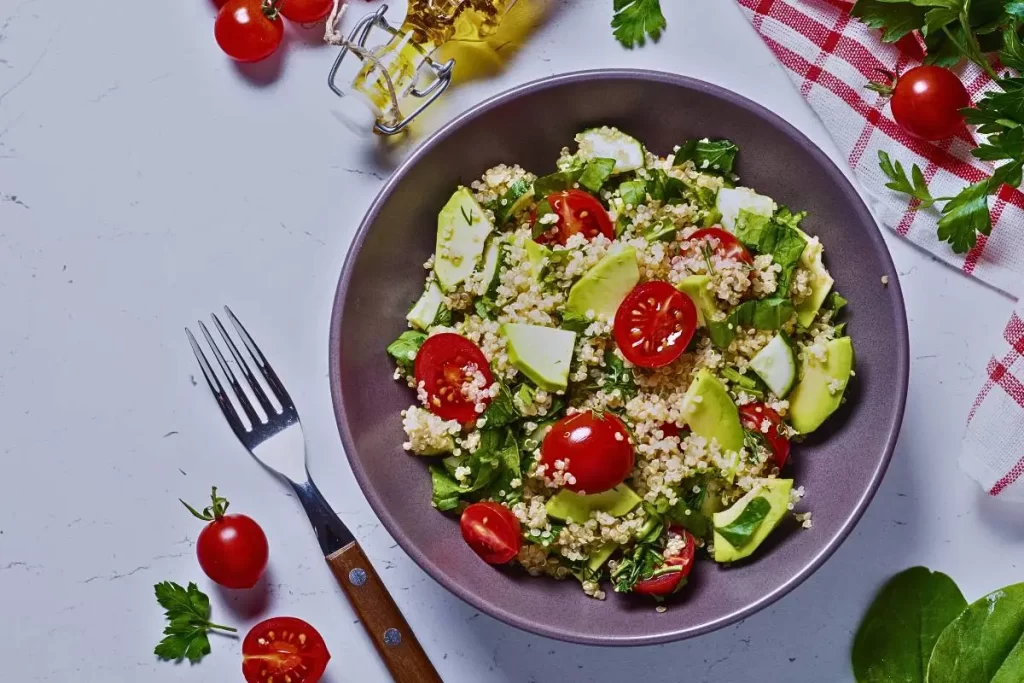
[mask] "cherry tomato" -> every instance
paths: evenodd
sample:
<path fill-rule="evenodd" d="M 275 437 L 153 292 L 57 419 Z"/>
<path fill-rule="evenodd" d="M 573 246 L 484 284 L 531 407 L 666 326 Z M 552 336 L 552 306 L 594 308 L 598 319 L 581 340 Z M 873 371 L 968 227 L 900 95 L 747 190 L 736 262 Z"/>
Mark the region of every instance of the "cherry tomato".
<path fill-rule="evenodd" d="M 781 469 L 787 463 L 790 452 L 790 441 L 779 429 L 783 422 L 781 416 L 771 408 L 761 402 L 753 402 L 739 407 L 741 422 L 745 429 L 763 435 L 769 448 L 772 452 L 775 465 Z M 763 431 L 762 424 L 767 419 L 770 424 L 767 432 Z"/>
<path fill-rule="evenodd" d="M 892 113 L 897 123 L 909 134 L 920 139 L 931 141 L 939 140 L 953 136 L 964 127 L 964 119 L 958 110 L 972 106 L 970 96 L 957 76 L 947 69 L 936 66 L 919 66 L 911 69 L 898 78 L 891 100 Z"/>
<path fill-rule="evenodd" d="M 247 634 L 242 645 L 242 672 L 247 683 L 275 683 L 287 681 L 294 683 L 315 683 L 320 680 L 330 658 L 330 654 L 322 637 L 313 626 L 300 619 L 292 617 L 275 617 L 256 624 Z"/>
<path fill-rule="evenodd" d="M 521 528 L 518 518 L 507 508 L 495 502 L 481 502 L 469 505 L 462 513 L 460 524 L 463 537 L 469 546 L 486 562 L 492 564 L 505 564 L 517 556 L 521 547 Z"/>
<path fill-rule="evenodd" d="M 732 233 L 717 227 L 712 227 L 699 230 L 693 233 L 689 238 L 691 240 L 714 239 L 718 241 L 718 246 L 714 248 L 714 252 L 722 258 L 731 258 L 744 263 L 753 263 L 753 257 L 743 244 Z"/>
<path fill-rule="evenodd" d="M 201 520 L 209 522 L 200 533 L 196 545 L 199 564 L 209 578 L 220 585 L 231 589 L 247 589 L 255 585 L 266 568 L 269 552 L 267 539 L 261 527 L 248 516 L 239 514 L 224 514 L 230 502 L 217 495 L 217 487 L 212 487 L 212 504 L 201 512 L 181 501 L 192 514 Z"/>
<path fill-rule="evenodd" d="M 668 531 L 669 536 L 681 537 L 685 540 L 685 545 L 679 554 L 666 559 L 660 570 L 679 566 L 679 570 L 661 574 L 639 582 L 633 588 L 633 592 L 641 594 L 659 596 L 669 595 L 677 591 L 691 571 L 693 566 L 696 548 L 696 541 L 690 532 L 678 526 L 671 526 Z"/>
<path fill-rule="evenodd" d="M 625 358 L 635 365 L 647 368 L 657 368 L 670 364 L 681 355 L 692 338 L 698 325 L 697 309 L 692 299 L 667 282 L 653 280 L 641 284 L 634 288 L 621 303 L 616 313 L 613 330 L 616 343 Z"/>
<path fill-rule="evenodd" d="M 628 430 L 619 418 L 613 414 L 586 411 L 573 414 L 561 419 L 552 426 L 541 445 L 541 464 L 546 466 L 546 476 L 553 478 L 559 470 L 565 474 L 565 488 L 581 493 L 594 494 L 609 490 L 622 483 L 631 472 L 635 463 L 635 457 Z"/>
<path fill-rule="evenodd" d="M 280 14 L 289 20 L 298 23 L 307 24 L 317 22 L 327 17 L 333 8 L 333 0 L 285 0 L 280 7 Z"/>
<path fill-rule="evenodd" d="M 228 0 L 218 12 L 215 22 L 214 32 L 217 43 L 228 56 L 240 62 L 257 62 L 269 56 L 280 46 L 283 35 L 283 26 L 277 7 L 268 0 Z"/>
<path fill-rule="evenodd" d="M 683 429 L 673 423 L 665 422 L 660 427 L 665 437 L 679 437 L 682 435 Z"/>
<path fill-rule="evenodd" d="M 414 372 L 417 384 L 422 382 L 428 397 L 427 407 L 433 413 L 446 420 L 456 420 L 463 424 L 471 423 L 480 416 L 475 407 L 477 402 L 468 396 L 466 392 L 487 389 L 493 384 L 493 378 L 486 357 L 474 343 L 455 333 L 443 333 L 432 336 L 426 340 L 416 355 Z M 486 406 L 492 399 L 488 396 L 480 396 L 478 401 Z M 483 378 L 483 386 L 479 386 L 478 372 Z"/>
<path fill-rule="evenodd" d="M 564 246 L 570 237 L 581 232 L 589 241 L 601 234 L 611 240 L 615 237 L 614 228 L 606 210 L 595 197 L 583 191 L 574 189 L 551 194 L 546 199 L 559 219 L 550 228 L 536 238 L 537 242 L 542 244 L 557 243 Z"/>

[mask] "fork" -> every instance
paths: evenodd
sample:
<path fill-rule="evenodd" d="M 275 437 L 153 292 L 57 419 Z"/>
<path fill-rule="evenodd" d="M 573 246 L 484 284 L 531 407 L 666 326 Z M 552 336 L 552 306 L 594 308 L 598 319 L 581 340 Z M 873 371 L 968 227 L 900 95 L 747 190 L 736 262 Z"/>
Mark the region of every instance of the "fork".
<path fill-rule="evenodd" d="M 192 332 L 186 327 L 186 334 L 209 387 L 234 433 L 255 459 L 267 468 L 284 478 L 292 487 L 305 510 L 330 569 L 341 586 L 393 678 L 400 683 L 440 683 L 441 679 L 387 590 L 350 531 L 334 512 L 309 475 L 306 463 L 306 445 L 298 413 L 290 396 L 265 357 L 234 313 L 225 305 L 224 311 L 265 383 L 269 396 L 215 313 L 210 316 L 251 392 L 251 398 L 236 377 L 206 325 L 199 320 L 199 327 L 233 393 L 241 412 L 235 407 Z"/>

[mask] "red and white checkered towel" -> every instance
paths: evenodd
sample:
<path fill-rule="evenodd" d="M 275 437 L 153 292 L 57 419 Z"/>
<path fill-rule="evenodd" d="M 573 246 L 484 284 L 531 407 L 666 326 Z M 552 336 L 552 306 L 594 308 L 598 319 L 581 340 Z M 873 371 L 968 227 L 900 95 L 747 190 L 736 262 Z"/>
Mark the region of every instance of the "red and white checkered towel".
<path fill-rule="evenodd" d="M 849 14 L 853 0 L 738 0 L 744 14 L 787 70 L 801 93 L 825 124 L 870 199 L 875 215 L 887 226 L 957 269 L 1015 297 L 1024 293 L 1024 193 L 1006 186 L 991 200 L 992 235 L 979 237 L 976 247 L 966 254 L 956 254 L 936 236 L 938 209 L 918 210 L 918 200 L 888 190 L 878 163 L 877 151 L 882 150 L 909 169 L 914 162 L 921 167 L 934 196 L 949 196 L 993 173 L 991 165 L 969 154 L 975 145 L 970 133 L 934 144 L 910 138 L 893 120 L 886 98 L 864 86 L 879 79 L 879 69 L 900 73 L 921 61 L 919 42 L 909 38 L 892 45 L 881 42 L 879 31 L 870 29 Z M 960 460 L 962 468 L 996 497 L 1024 500 L 1024 310 L 1020 307 L 1006 328 L 1003 347 L 988 365 L 988 378 L 971 411 Z M 993 84 L 979 67 L 968 63 L 958 73 L 974 100 Z"/>

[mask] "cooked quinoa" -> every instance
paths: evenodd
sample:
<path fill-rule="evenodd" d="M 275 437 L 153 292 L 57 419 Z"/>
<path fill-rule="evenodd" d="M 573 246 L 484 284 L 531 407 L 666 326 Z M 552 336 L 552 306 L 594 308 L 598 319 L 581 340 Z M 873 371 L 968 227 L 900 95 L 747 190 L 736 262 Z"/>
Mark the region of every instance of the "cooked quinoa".
<path fill-rule="evenodd" d="M 496 165 L 453 198 L 439 220 L 439 249 L 425 264 L 427 290 L 409 315 L 410 327 L 388 350 L 396 361 L 395 379 L 408 385 L 413 402 L 402 414 L 406 452 L 430 458 L 434 508 L 454 514 L 481 500 L 498 503 L 514 514 L 521 531 L 515 561 L 531 575 L 578 579 L 586 595 L 604 600 L 607 586 L 627 593 L 666 574 L 688 575 L 696 549 L 723 564 L 747 557 L 784 515 L 795 517 L 795 527 L 811 528 L 811 512 L 793 513 L 805 491 L 785 477 L 790 440 L 817 427 L 840 403 L 852 370 L 834 370 L 852 361 L 852 346 L 837 316 L 844 303 L 822 263 L 822 244 L 799 227 L 802 217 L 741 186 L 732 171 L 737 148 L 727 141 L 693 140 L 660 157 L 613 128 L 577 135 L 578 147 L 562 149 L 554 174 L 539 177 L 516 165 Z M 693 337 L 672 361 L 653 368 L 630 360 L 617 340 L 623 292 L 608 310 L 578 309 L 573 293 L 622 261 L 636 288 L 652 282 L 668 283 L 699 311 L 688 331 Z M 615 448 L 632 450 L 632 469 L 613 491 L 633 502 L 614 510 L 594 503 L 596 491 L 581 491 L 572 458 L 545 459 L 545 438 L 573 416 L 616 421 L 627 431 L 614 433 Z M 456 334 L 476 346 L 488 366 L 460 355 L 456 384 L 436 391 L 421 376 L 419 351 L 426 339 Z M 510 329 L 561 331 L 572 357 L 563 378 L 539 375 Z M 569 231 L 571 217 L 557 204 L 572 191 L 586 192 L 601 205 L 612 231 Z M 553 513 L 555 500 L 584 501 L 585 519 Z M 453 231 L 485 230 L 485 241 L 451 242 Z M 696 417 L 712 411 L 726 416 L 710 426 Z M 628 161 L 601 157 L 610 142 Z M 462 405 L 462 416 L 452 420 L 444 406 Z M 796 368 L 787 380 L 778 363 Z M 476 266 L 465 273 L 468 252 Z M 733 444 L 721 443 L 726 427 Z"/>

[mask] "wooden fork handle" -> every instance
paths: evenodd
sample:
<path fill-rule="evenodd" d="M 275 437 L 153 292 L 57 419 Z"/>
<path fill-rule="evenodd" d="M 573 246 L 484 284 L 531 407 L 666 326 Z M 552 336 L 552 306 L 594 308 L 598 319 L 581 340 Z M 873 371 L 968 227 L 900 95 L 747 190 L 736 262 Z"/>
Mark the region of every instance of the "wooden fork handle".
<path fill-rule="evenodd" d="M 443 683 L 399 609 L 357 542 L 353 542 L 327 556 L 326 560 L 337 580 L 345 592 L 383 661 L 397 683 Z"/>

